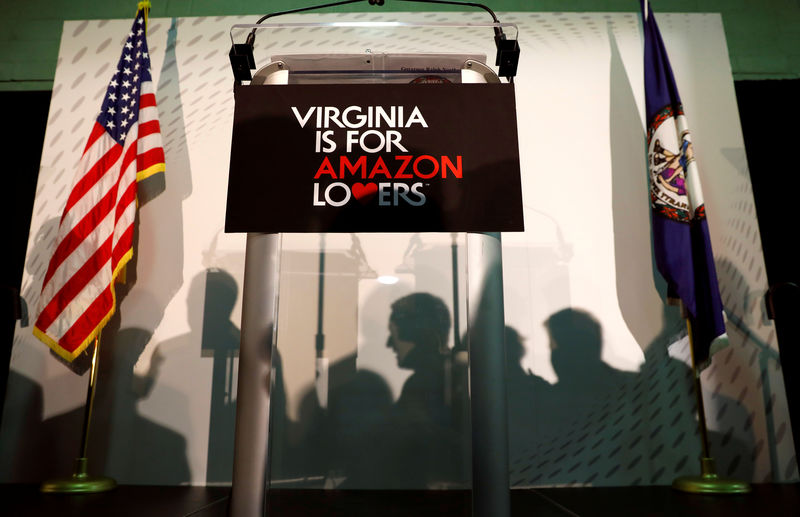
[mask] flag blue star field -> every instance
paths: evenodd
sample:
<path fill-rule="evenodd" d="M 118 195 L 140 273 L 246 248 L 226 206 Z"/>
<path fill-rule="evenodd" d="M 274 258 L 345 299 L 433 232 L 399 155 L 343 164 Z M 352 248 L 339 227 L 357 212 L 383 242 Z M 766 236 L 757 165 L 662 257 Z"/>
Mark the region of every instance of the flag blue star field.
<path fill-rule="evenodd" d="M 652 9 L 648 7 L 648 16 L 643 16 L 644 32 L 644 66 L 650 193 L 655 260 L 658 270 L 668 283 L 668 298 L 681 300 L 688 314 L 693 341 L 695 363 L 700 369 L 708 362 L 713 351 L 712 342 L 725 332 L 722 306 L 713 257 L 700 182 L 689 130 L 668 57 Z"/>
<path fill-rule="evenodd" d="M 165 171 L 164 154 L 146 39 L 146 8 L 140 8 L 126 41 L 115 72 L 107 88 L 100 113 L 96 119 L 79 163 L 77 172 L 61 218 L 55 248 L 44 277 L 42 290 L 38 304 L 39 312 L 33 333 L 69 362 L 79 355 L 98 334 L 115 310 L 114 281 L 133 254 L 133 236 L 136 213 L 137 182 L 151 175 Z"/>

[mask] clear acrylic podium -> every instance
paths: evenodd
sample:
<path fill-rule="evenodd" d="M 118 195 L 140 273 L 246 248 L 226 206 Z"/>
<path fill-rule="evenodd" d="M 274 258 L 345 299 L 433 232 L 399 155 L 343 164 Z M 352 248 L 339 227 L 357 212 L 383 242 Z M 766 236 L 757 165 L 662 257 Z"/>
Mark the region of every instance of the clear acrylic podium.
<path fill-rule="evenodd" d="M 231 514 L 235 517 L 266 515 L 268 495 L 271 488 L 371 489 L 471 489 L 473 516 L 509 515 L 508 457 L 501 241 L 499 233 L 343 234 L 278 234 L 248 233 L 246 244 Z M 500 82 L 481 54 L 388 54 L 370 52 L 343 54 L 272 54 L 270 62 L 255 74 L 250 85 L 306 84 L 316 82 Z M 445 306 L 450 318 L 446 336 L 434 356 L 442 362 L 435 375 L 403 365 L 403 348 L 391 340 L 390 321 L 400 309 L 392 304 L 415 293 L 429 293 Z M 398 410 L 398 406 L 415 396 L 428 402 L 435 397 L 444 425 L 436 418 Z M 487 29 L 500 24 L 476 24 Z"/>

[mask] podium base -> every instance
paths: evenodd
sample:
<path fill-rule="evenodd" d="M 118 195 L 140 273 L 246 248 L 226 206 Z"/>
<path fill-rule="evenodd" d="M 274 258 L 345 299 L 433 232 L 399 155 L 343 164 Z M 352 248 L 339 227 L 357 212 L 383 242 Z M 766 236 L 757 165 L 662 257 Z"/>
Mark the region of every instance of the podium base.
<path fill-rule="evenodd" d="M 116 487 L 116 483 L 114 479 L 101 476 L 89 476 L 86 471 L 87 458 L 77 458 L 75 462 L 75 472 L 72 476 L 64 478 L 59 478 L 48 480 L 41 484 L 40 491 L 46 493 L 61 493 L 68 494 L 91 493 L 96 493 L 108 491 Z"/>
<path fill-rule="evenodd" d="M 743 481 L 722 478 L 718 477 L 715 471 L 714 462 L 713 458 L 701 458 L 701 468 L 702 474 L 699 476 L 684 476 L 677 478 L 673 481 L 672 487 L 677 490 L 690 493 L 703 494 L 743 494 L 748 493 L 752 490 L 750 484 Z"/>

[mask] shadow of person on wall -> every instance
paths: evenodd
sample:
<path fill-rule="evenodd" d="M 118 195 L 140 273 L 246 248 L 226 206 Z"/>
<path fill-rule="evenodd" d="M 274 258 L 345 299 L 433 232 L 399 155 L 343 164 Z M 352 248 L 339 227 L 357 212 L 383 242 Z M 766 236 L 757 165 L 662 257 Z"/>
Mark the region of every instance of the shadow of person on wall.
<path fill-rule="evenodd" d="M 356 368 L 356 354 L 349 354 L 328 367 L 328 401 L 326 407 L 321 404 L 317 385 L 313 385 L 304 393 L 299 404 L 297 420 L 291 420 L 288 415 L 281 357 L 277 348 L 273 353 L 274 379 L 270 403 L 270 473 L 273 486 L 291 486 L 301 488 L 386 488 L 383 462 L 379 459 L 390 442 L 386 441 L 387 423 L 393 404 L 391 390 L 383 377 L 370 370 Z"/>
<path fill-rule="evenodd" d="M 451 322 L 449 310 L 441 299 L 426 293 L 413 293 L 392 303 L 387 346 L 394 351 L 400 368 L 413 371 L 403 385 L 398 401 L 393 403 L 389 385 L 383 377 L 369 370 L 355 368 L 355 355 L 347 356 L 330 367 L 329 404 L 321 408 L 315 389 L 308 390 L 301 403 L 298 423 L 289 423 L 305 435 L 293 445 L 272 444 L 285 447 L 289 452 L 282 455 L 282 477 L 288 477 L 287 465 L 302 465 L 296 473 L 306 480 L 319 476 L 327 487 L 346 489 L 426 489 L 462 486 L 465 482 L 462 453 L 467 428 L 456 422 L 458 398 L 466 395 L 466 389 L 453 386 L 448 364 L 451 352 L 447 346 Z M 276 393 L 280 376 L 276 370 Z"/>
<path fill-rule="evenodd" d="M 645 350 L 645 362 L 638 373 L 615 370 L 600 360 L 602 338 L 599 324 L 585 312 L 567 308 L 546 320 L 552 343 L 552 364 L 560 380 L 550 389 L 545 389 L 536 409 L 540 421 L 535 433 L 512 455 L 512 483 L 516 486 L 559 483 L 609 486 L 671 483 L 677 476 L 694 475 L 699 471 L 700 448 L 691 370 L 685 362 L 666 353 L 668 346 L 679 347 L 674 353 L 688 357 L 688 346 L 682 322 L 674 317 L 677 310 L 664 306 L 664 328 Z M 752 428 L 753 422 L 744 415 L 742 404 L 715 393 L 707 407 L 712 455 L 718 455 L 719 474 L 747 480 L 752 476 L 752 438 L 743 439 L 737 424 Z M 737 416 L 734 426 L 719 426 L 730 415 Z"/>
<path fill-rule="evenodd" d="M 623 417 L 631 397 L 631 386 L 637 377 L 635 373 L 618 370 L 605 363 L 601 358 L 603 346 L 602 327 L 592 315 L 583 310 L 566 308 L 551 315 L 544 323 L 550 339 L 552 368 L 559 378 L 555 384 L 544 390 L 539 403 L 545 410 L 537 426 L 538 434 L 529 448 L 534 453 L 528 460 L 534 467 L 530 473 L 525 475 L 529 483 L 628 484 L 633 478 L 631 474 L 620 470 L 620 466 L 626 463 L 628 444 L 634 443 L 635 424 L 626 426 Z M 513 483 L 522 484 L 518 476 Z"/>
<path fill-rule="evenodd" d="M 558 377 L 552 393 L 563 402 L 558 405 L 578 414 L 589 410 L 595 402 L 615 392 L 621 387 L 635 379 L 635 373 L 618 370 L 605 363 L 601 357 L 603 345 L 602 329 L 598 321 L 587 312 L 577 309 L 567 308 L 555 313 L 548 318 L 545 323 L 550 339 L 552 367 Z"/>
<path fill-rule="evenodd" d="M 163 358 L 157 349 L 153 354 L 148 372 L 140 376 L 133 368 L 153 335 L 151 330 L 133 327 L 118 330 L 118 319 L 112 318 L 101 345 L 95 403 L 89 435 L 88 455 L 90 472 L 109 476 L 124 484 L 133 482 L 169 485 L 175 485 L 188 482 L 190 478 L 186 449 L 186 439 L 178 433 L 142 415 L 138 408 L 139 402 L 148 398 L 155 383 Z M 52 438 L 44 444 L 43 457 L 52 459 L 46 470 L 41 472 L 41 479 L 70 473 L 80 444 L 84 408 L 80 408 L 49 418 L 42 423 L 43 434 Z M 152 299 L 150 305 L 153 311 L 160 310 Z"/>
<path fill-rule="evenodd" d="M 233 380 L 234 376 L 234 359 L 238 354 L 240 339 L 240 331 L 230 320 L 238 295 L 238 287 L 234 278 L 223 270 L 208 270 L 205 275 L 205 293 L 202 317 L 201 347 L 203 356 L 213 358 L 209 427 L 208 456 L 206 471 L 206 481 L 210 483 L 230 482 L 232 478 L 234 434 L 236 409 Z"/>
<path fill-rule="evenodd" d="M 540 427 L 546 421 L 550 419 L 553 412 L 553 398 L 549 395 L 553 387 L 547 381 L 529 371 L 523 369 L 521 362 L 525 354 L 524 338 L 513 328 L 506 325 L 505 330 L 506 364 L 508 412 L 509 422 L 508 426 L 509 440 L 509 458 L 512 463 L 523 454 L 530 443 L 531 437 L 540 435 Z"/>
<path fill-rule="evenodd" d="M 36 461 L 39 457 L 39 451 L 45 441 L 41 424 L 43 419 L 44 401 L 42 385 L 22 373 L 17 372 L 9 364 L 8 382 L 3 388 L 5 392 L 5 398 L 0 417 L 0 482 L 38 482 L 42 480 L 40 462 Z M 23 340 L 22 333 L 29 334 L 37 311 L 35 307 L 42 281 L 36 281 L 44 274 L 51 249 L 51 242 L 57 234 L 60 218 L 47 219 L 31 237 L 32 246 L 26 257 L 25 272 L 33 278 L 22 289 L 20 300 L 20 325 L 23 329 L 16 332 L 13 342 L 15 347 Z"/>
<path fill-rule="evenodd" d="M 167 173 L 154 175 L 138 183 L 139 208 L 134 235 L 134 258 L 126 265 L 127 283 L 116 285 L 117 311 L 103 329 L 98 374 L 98 383 L 89 441 L 89 473 L 111 475 L 121 483 L 175 484 L 190 481 L 184 436 L 141 416 L 136 406 L 150 394 L 163 355 L 155 350 L 150 371 L 144 375 L 137 375 L 132 369 L 162 319 L 165 309 L 183 283 L 183 233 L 182 202 L 191 192 L 191 177 L 180 103 L 178 75 L 174 53 L 178 19 L 173 19 L 159 85 L 159 109 L 167 159 Z M 69 475 L 79 446 L 84 411 L 83 407 L 48 418 L 42 425 L 40 447 L 26 459 L 34 468 L 38 481 L 57 475 Z M 26 269 L 34 280 L 25 287 L 23 295 L 32 319 L 36 316 L 35 305 L 57 232 L 59 217 L 45 222 L 38 230 L 34 246 L 28 255 Z M 82 374 L 88 370 L 92 346 L 68 366 L 74 373 Z M 185 398 L 179 400 L 179 412 L 185 407 Z M 137 284 L 137 264 L 143 265 Z M 143 233 L 140 243 L 139 228 Z"/>
<path fill-rule="evenodd" d="M 138 187 L 142 195 L 135 225 L 133 242 L 134 256 L 124 268 L 123 283 L 115 283 L 116 308 L 114 313 L 102 330 L 100 338 L 98 378 L 89 437 L 88 453 L 90 474 L 114 476 L 118 483 L 179 484 L 190 481 L 185 439 L 182 435 L 143 416 L 138 409 L 138 404 L 149 396 L 155 381 L 162 356 L 154 351 L 150 371 L 144 375 L 135 374 L 134 367 L 164 315 L 164 310 L 182 283 L 183 252 L 181 235 L 180 218 L 166 217 L 171 223 L 153 222 L 155 216 L 172 213 L 180 207 L 159 208 L 164 202 L 164 185 L 162 175 L 156 174 L 140 182 Z M 44 436 L 59 438 L 45 440 L 39 454 L 48 461 L 32 460 L 47 467 L 42 469 L 40 479 L 70 474 L 81 442 L 84 408 L 80 407 L 47 419 L 42 424 Z M 71 363 L 58 360 L 75 373 L 84 374 L 89 368 L 93 349 L 91 345 Z M 185 406 L 185 397 L 176 402 L 181 412 Z M 144 202 L 153 213 L 146 213 Z M 147 230 L 140 240 L 140 229 Z"/>
<path fill-rule="evenodd" d="M 8 398 L 3 408 L 3 417 L 0 421 L 0 477 L 0 482 L 31 483 L 41 481 L 40 468 L 33 459 L 38 457 L 38 451 L 45 438 L 42 434 L 43 402 L 43 391 L 41 385 L 26 376 L 11 370 L 8 379 L 8 392 L 15 395 Z M 13 415 L 15 418 L 6 418 L 5 415 Z"/>
<path fill-rule="evenodd" d="M 229 320 L 238 296 L 238 287 L 233 277 L 226 272 L 214 269 L 201 272 L 192 278 L 186 300 L 189 332 L 171 338 L 158 344 L 158 355 L 154 354 L 154 361 L 163 356 L 163 362 L 169 362 L 173 365 L 190 363 L 198 360 L 198 356 L 212 359 L 209 409 L 206 481 L 210 483 L 228 483 L 232 480 L 234 434 L 236 407 L 234 397 L 234 359 L 237 355 L 241 331 Z M 161 387 L 161 402 L 170 406 L 180 407 L 189 419 L 189 409 L 183 409 L 189 396 L 176 390 Z M 191 390 L 190 379 L 184 375 L 181 389 Z M 172 376 L 185 374 L 173 370 Z"/>
<path fill-rule="evenodd" d="M 136 328 L 127 328 L 118 332 L 116 341 L 119 346 L 113 346 L 112 373 L 105 386 L 113 395 L 113 406 L 111 410 L 111 443 L 107 451 L 106 473 L 119 480 L 136 480 L 141 483 L 176 485 L 190 481 L 186 438 L 179 433 L 142 415 L 138 408 L 138 404 L 149 397 L 157 379 L 159 371 L 166 359 L 158 347 L 153 353 L 147 373 L 140 375 L 133 370 L 139 357 L 152 336 L 152 331 Z"/>
<path fill-rule="evenodd" d="M 399 367 L 413 372 L 403 385 L 388 422 L 393 432 L 388 439 L 391 453 L 387 460 L 393 473 L 392 486 L 398 488 L 433 488 L 456 485 L 464 481 L 460 472 L 463 436 L 455 419 L 454 409 L 459 406 L 457 399 L 465 394 L 467 390 L 452 386 L 452 367 L 449 361 L 451 352 L 447 345 L 451 324 L 450 311 L 442 300 L 428 293 L 413 293 L 395 301 L 391 306 L 387 346 L 394 350 Z"/>
<path fill-rule="evenodd" d="M 392 395 L 389 386 L 381 376 L 371 370 L 355 370 L 349 381 L 331 390 L 326 416 L 326 431 L 327 455 L 330 468 L 327 473 L 329 481 L 338 482 L 337 488 L 348 489 L 364 489 L 387 488 L 386 481 L 391 482 L 391 475 L 386 473 L 391 467 L 392 456 L 387 457 L 387 451 L 392 445 L 393 430 L 389 421 L 392 410 Z M 330 372 L 335 372 L 335 366 Z"/>

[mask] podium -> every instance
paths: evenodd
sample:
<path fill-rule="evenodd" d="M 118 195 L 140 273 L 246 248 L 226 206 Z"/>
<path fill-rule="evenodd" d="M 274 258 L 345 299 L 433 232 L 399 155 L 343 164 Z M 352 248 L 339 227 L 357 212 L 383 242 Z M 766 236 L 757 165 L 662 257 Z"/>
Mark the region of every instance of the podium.
<path fill-rule="evenodd" d="M 348 489 L 471 489 L 473 516 L 509 515 L 509 494 L 501 237 L 491 220 L 496 211 L 506 229 L 521 224 L 521 194 L 512 190 L 512 198 L 458 204 L 460 181 L 473 176 L 489 182 L 499 168 L 519 178 L 518 168 L 490 157 L 473 175 L 469 166 L 487 154 L 472 148 L 459 155 L 429 152 L 427 139 L 451 138 L 435 117 L 438 93 L 423 102 L 380 101 L 382 95 L 415 88 L 414 95 L 443 90 L 445 98 L 469 85 L 502 85 L 481 54 L 274 54 L 245 87 L 238 86 L 226 231 L 247 232 L 243 296 L 231 515 L 237 517 L 267 515 L 269 487 Z M 296 90 L 301 96 L 280 101 L 286 116 L 239 107 L 262 87 L 276 95 Z M 488 131 L 501 141 L 510 140 L 516 157 L 516 120 L 512 117 L 503 130 L 489 121 Z M 361 102 L 356 85 L 394 85 Z M 479 200 L 487 187 L 478 181 L 466 199 Z M 459 230 L 462 219 L 450 210 L 469 211 L 465 225 L 479 229 Z M 343 96 L 339 104 L 317 97 L 319 91 Z M 305 174 L 316 182 L 296 188 L 296 177 Z M 491 110 L 482 109 L 473 124 L 479 128 Z M 351 152 L 337 163 L 332 147 Z M 273 128 L 255 136 L 260 126 L 278 119 Z M 279 148 L 295 158 L 274 159 Z M 504 24 L 474 24 L 493 31 Z M 296 126 L 297 133 L 282 130 L 281 124 Z M 364 121 L 360 134 L 347 130 Z M 400 155 L 392 166 L 386 152 Z M 433 234 L 424 226 L 434 219 Z M 374 159 L 385 155 L 384 168 Z M 288 179 L 266 180 L 282 173 Z M 451 132 L 472 133 L 462 127 Z"/>

